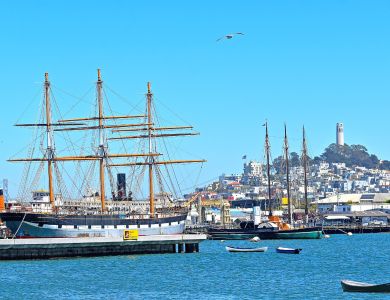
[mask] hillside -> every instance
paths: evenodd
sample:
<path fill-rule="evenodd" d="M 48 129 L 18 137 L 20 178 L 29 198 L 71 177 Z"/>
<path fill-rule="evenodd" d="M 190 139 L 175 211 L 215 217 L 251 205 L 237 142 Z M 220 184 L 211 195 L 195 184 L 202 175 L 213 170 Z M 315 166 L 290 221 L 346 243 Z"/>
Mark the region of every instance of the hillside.
<path fill-rule="evenodd" d="M 310 164 L 318 164 L 324 161 L 330 163 L 345 163 L 347 167 L 359 166 L 369 168 L 371 169 L 376 168 L 383 170 L 390 170 L 390 161 L 386 160 L 380 160 L 376 155 L 368 153 L 367 148 L 361 145 L 348 145 L 340 146 L 336 144 L 330 144 L 324 151 L 320 156 L 314 157 L 314 159 L 310 159 Z M 273 162 L 273 165 L 277 172 L 282 172 L 284 167 L 283 162 L 284 160 L 282 156 L 278 156 Z M 299 155 L 295 152 L 290 152 L 290 167 L 300 166 L 300 159 Z"/>
<path fill-rule="evenodd" d="M 325 150 L 323 154 L 319 157 L 314 157 L 314 162 L 323 161 L 330 163 L 345 163 L 347 167 L 358 166 L 369 168 L 376 168 L 386 170 L 390 170 L 390 161 L 385 160 L 381 162 L 376 155 L 368 153 L 367 148 L 361 145 L 348 145 L 340 146 L 336 144 L 330 144 Z"/>

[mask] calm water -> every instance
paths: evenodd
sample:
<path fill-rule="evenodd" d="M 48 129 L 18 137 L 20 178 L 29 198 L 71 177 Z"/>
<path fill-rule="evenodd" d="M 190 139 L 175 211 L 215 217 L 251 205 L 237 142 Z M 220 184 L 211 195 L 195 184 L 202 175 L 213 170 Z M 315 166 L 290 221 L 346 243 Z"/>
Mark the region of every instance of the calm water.
<path fill-rule="evenodd" d="M 29 261 L 1 262 L 0 299 L 65 299 L 331 299 L 387 299 L 385 295 L 374 295 L 343 293 L 340 284 L 341 279 L 374 282 L 390 282 L 390 234 L 334 235 L 330 239 L 297 241 L 265 241 L 255 244 L 244 241 L 221 242 L 217 241 L 207 241 L 201 244 L 201 252 L 196 254 L 176 254 L 64 259 Z M 225 245 L 248 246 L 260 245 L 269 247 L 268 253 L 229 253 L 224 250 Z M 274 253 L 277 246 L 304 248 L 300 255 L 287 255 Z"/>

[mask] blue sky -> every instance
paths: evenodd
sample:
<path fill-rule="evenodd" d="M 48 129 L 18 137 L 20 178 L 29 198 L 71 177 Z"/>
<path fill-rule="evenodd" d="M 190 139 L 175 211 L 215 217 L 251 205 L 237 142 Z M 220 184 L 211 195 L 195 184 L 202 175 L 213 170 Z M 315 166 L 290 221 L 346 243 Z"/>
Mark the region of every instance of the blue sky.
<path fill-rule="evenodd" d="M 44 72 L 48 71 L 53 85 L 74 95 L 83 96 L 96 80 L 96 69 L 100 67 L 106 84 L 134 105 L 142 98 L 147 81 L 151 81 L 156 98 L 201 132 L 200 136 L 184 142 L 192 154 L 209 160 L 200 177 L 205 181 L 222 173 L 241 172 L 244 153 L 251 159 L 263 159 L 264 120 L 269 120 L 273 156 L 281 155 L 282 149 L 283 122 L 287 123 L 292 151 L 300 151 L 301 127 L 305 124 L 311 155 L 318 155 L 331 143 L 335 141 L 335 126 L 339 121 L 344 123 L 346 144 L 362 144 L 383 159 L 390 159 L 389 123 L 390 73 L 390 1 L 329 1 L 9 1 L 0 3 L 1 63 L 0 171 L 0 178 L 8 178 L 12 186 L 18 183 L 21 167 L 5 162 L 27 144 L 22 129 L 12 127 L 13 123 L 33 121 L 36 115 L 32 102 L 38 103 Z M 76 100 L 63 94 L 59 106 L 67 111 Z M 237 31 L 246 33 L 231 40 L 216 42 L 217 37 Z"/>

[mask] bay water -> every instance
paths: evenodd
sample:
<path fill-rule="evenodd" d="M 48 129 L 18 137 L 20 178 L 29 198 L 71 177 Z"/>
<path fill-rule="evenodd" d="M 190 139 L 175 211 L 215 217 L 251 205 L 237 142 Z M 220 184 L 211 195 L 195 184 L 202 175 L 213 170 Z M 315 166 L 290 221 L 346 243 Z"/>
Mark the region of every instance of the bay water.
<path fill-rule="evenodd" d="M 339 282 L 344 279 L 374 283 L 390 283 L 390 234 L 357 234 L 352 236 L 342 235 L 332 235 L 329 239 L 313 240 L 278 240 L 253 243 L 246 241 L 206 241 L 200 244 L 200 253 L 121 256 L 40 260 L 0 261 L 0 299 L 7 299 L 329 299 L 390 299 L 390 295 L 376 294 L 344 293 Z M 230 253 L 225 250 L 226 245 L 245 247 L 269 246 L 267 253 Z M 299 255 L 278 254 L 275 250 L 278 246 L 304 249 Z"/>

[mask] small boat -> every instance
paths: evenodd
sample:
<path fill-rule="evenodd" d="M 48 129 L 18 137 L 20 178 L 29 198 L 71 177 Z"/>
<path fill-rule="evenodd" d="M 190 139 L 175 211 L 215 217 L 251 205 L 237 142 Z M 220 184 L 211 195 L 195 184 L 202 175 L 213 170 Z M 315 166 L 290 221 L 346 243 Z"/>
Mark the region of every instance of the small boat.
<path fill-rule="evenodd" d="M 288 248 L 278 247 L 276 250 L 277 253 L 292 254 L 299 254 L 302 250 L 303 249 L 295 248 Z"/>
<path fill-rule="evenodd" d="M 226 250 L 229 252 L 266 252 L 268 249 L 268 247 L 251 248 L 247 248 L 233 247 L 226 246 Z"/>
<path fill-rule="evenodd" d="M 341 285 L 342 287 L 344 292 L 352 292 L 371 293 L 390 293 L 390 283 L 382 284 L 372 284 L 347 280 L 343 280 L 341 281 Z"/>

